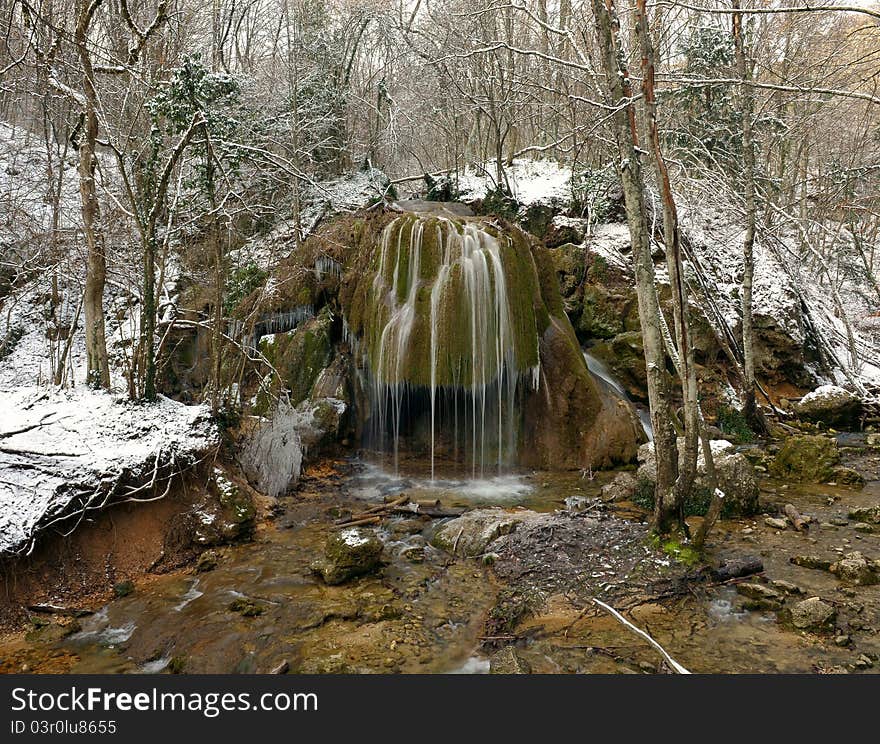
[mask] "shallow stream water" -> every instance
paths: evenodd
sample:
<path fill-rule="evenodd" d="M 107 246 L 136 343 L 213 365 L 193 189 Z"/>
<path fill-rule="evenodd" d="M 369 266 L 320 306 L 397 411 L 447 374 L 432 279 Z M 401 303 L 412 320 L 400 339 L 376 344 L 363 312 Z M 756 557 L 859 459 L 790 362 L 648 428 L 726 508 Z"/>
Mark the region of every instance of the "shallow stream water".
<path fill-rule="evenodd" d="M 486 619 L 500 588 L 490 569 L 473 560 L 453 560 L 427 543 L 435 523 L 425 527 L 404 518 L 387 520 L 379 530 L 387 545 L 383 571 L 339 586 L 325 586 L 309 569 L 339 514 L 405 491 L 419 501 L 438 499 L 445 505 L 494 505 L 546 511 L 578 506 L 583 499 L 595 496 L 614 473 L 527 473 L 466 481 L 450 476 L 431 479 L 424 462 L 404 476 L 387 473 L 377 466 L 344 463 L 335 477 L 306 481 L 297 496 L 285 498 L 283 514 L 259 530 L 254 543 L 222 548 L 216 569 L 198 574 L 191 569 L 141 580 L 131 595 L 117 599 L 77 622 L 79 629 L 63 638 L 42 639 L 38 632 L 9 645 L 0 654 L 26 660 L 29 671 L 266 673 L 286 661 L 292 672 L 397 672 L 482 673 L 488 671 L 491 646 L 481 641 Z M 829 573 L 791 565 L 790 555 L 806 553 L 833 557 L 858 549 L 871 558 L 880 557 L 880 537 L 829 523 L 844 518 L 850 508 L 880 503 L 880 482 L 869 483 L 862 491 L 824 486 L 795 486 L 765 481 L 764 498 L 790 501 L 818 522 L 807 534 L 767 529 L 762 518 L 723 522 L 714 536 L 713 556 L 761 555 L 767 579 L 795 582 L 807 596 L 820 596 L 836 604 L 854 642 L 847 647 L 836 645 L 833 638 L 793 632 L 778 622 L 774 613 L 746 611 L 734 586 L 708 587 L 669 602 L 647 602 L 631 610 L 631 617 L 695 672 L 805 672 L 844 668 L 864 653 L 880 653 L 876 630 L 880 607 L 880 587 L 848 589 Z M 654 671 L 658 655 L 605 614 L 582 611 L 563 596 L 552 596 L 517 629 L 517 651 L 535 672 L 587 672 Z M 419 548 L 420 562 L 411 562 L 412 548 Z"/>

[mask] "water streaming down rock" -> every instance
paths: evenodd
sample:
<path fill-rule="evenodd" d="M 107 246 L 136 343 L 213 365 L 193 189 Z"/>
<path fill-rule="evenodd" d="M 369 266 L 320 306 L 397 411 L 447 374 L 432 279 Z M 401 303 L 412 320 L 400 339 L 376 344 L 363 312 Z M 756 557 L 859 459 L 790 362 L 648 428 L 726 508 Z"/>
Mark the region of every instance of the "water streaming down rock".
<path fill-rule="evenodd" d="M 643 430 L 649 441 L 653 441 L 653 430 L 649 411 L 645 408 L 634 404 L 625 390 L 604 362 L 584 350 L 583 355 L 591 374 L 605 383 L 622 399 L 633 405 Z"/>
<path fill-rule="evenodd" d="M 395 219 L 382 232 L 372 285 L 373 307 L 365 322 L 366 353 L 375 408 L 373 434 L 380 440 L 390 433 L 397 468 L 399 442 L 409 409 L 426 393 L 429 412 L 431 469 L 433 479 L 439 432 L 450 430 L 454 450 L 461 446 L 474 476 L 490 465 L 500 468 L 513 457 L 516 441 L 516 394 L 524 379 L 534 387 L 538 382 L 539 354 L 532 298 L 515 303 L 508 282 L 515 248 L 505 236 L 489 232 L 482 224 L 438 217 L 427 219 L 408 216 Z"/>

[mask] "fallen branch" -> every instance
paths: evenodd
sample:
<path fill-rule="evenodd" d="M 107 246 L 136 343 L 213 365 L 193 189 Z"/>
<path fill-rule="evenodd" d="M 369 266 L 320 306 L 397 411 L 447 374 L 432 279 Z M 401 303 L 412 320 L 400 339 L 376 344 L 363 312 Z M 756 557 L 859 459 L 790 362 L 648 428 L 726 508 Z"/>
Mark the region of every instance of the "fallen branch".
<path fill-rule="evenodd" d="M 593 598 L 593 602 L 608 612 L 616 619 L 627 628 L 645 640 L 657 650 L 665 659 L 677 674 L 690 674 L 692 673 L 680 664 L 656 641 L 647 633 L 636 626 L 626 619 L 612 607 L 598 599 Z"/>
<path fill-rule="evenodd" d="M 784 506 L 784 512 L 792 523 L 796 531 L 805 531 L 808 529 L 809 519 L 802 516 L 792 504 L 789 503 Z"/>

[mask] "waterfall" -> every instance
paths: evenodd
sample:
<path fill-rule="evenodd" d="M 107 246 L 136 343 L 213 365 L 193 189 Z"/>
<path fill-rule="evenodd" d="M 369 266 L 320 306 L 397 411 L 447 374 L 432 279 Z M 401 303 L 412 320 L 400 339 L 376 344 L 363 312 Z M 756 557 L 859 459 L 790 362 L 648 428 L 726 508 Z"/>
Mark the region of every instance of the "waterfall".
<path fill-rule="evenodd" d="M 633 403 L 623 387 L 619 383 L 605 363 L 584 350 L 583 354 L 589 370 L 593 376 L 598 378 L 624 400 L 633 405 L 642 427 L 649 441 L 653 441 L 653 432 L 649 410 L 643 406 L 637 406 Z"/>
<path fill-rule="evenodd" d="M 409 215 L 395 219 L 382 232 L 374 261 L 375 273 L 369 286 L 370 306 L 365 318 L 363 340 L 354 344 L 370 374 L 375 434 L 382 443 L 389 431 L 396 470 L 404 420 L 422 405 L 430 427 L 431 476 L 433 480 L 440 432 L 451 432 L 456 454 L 460 442 L 474 478 L 490 465 L 500 470 L 514 452 L 516 441 L 516 394 L 524 379 L 536 387 L 539 375 L 537 337 L 532 299 L 517 302 L 509 287 L 512 268 L 505 265 L 516 253 L 508 238 L 492 234 L 477 222 L 459 222 L 441 217 L 426 218 Z"/>

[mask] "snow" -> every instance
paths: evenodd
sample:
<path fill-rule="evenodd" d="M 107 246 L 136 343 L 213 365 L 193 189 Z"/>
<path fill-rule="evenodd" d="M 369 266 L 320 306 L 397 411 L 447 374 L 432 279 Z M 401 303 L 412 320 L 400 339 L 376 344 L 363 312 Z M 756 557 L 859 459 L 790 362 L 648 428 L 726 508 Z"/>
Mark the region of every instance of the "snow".
<path fill-rule="evenodd" d="M 347 547 L 356 548 L 364 545 L 369 542 L 369 538 L 357 528 L 349 528 L 340 532 L 340 537 Z"/>
<path fill-rule="evenodd" d="M 155 404 L 139 404 L 82 387 L 69 390 L 31 386 L 3 391 L 0 401 L 0 553 L 21 551 L 30 547 L 37 533 L 66 516 L 127 498 L 145 498 L 154 495 L 150 490 L 138 491 L 138 487 L 152 482 L 158 465 L 159 476 L 191 465 L 219 442 L 217 432 L 206 406 L 188 406 L 160 397 Z"/>
<path fill-rule="evenodd" d="M 823 401 L 828 401 L 833 402 L 850 399 L 854 397 L 852 393 L 842 388 L 835 385 L 826 384 L 819 387 L 803 396 L 800 401 L 802 404 Z"/>
<path fill-rule="evenodd" d="M 536 160 L 525 158 L 515 158 L 510 165 L 506 165 L 504 171 L 513 196 L 523 207 L 540 204 L 567 204 L 571 199 L 571 169 L 551 160 Z M 461 200 L 467 202 L 485 198 L 488 192 L 497 188 L 494 176 L 496 169 L 495 163 L 490 161 L 479 167 L 467 166 L 459 176 L 458 186 Z"/>

